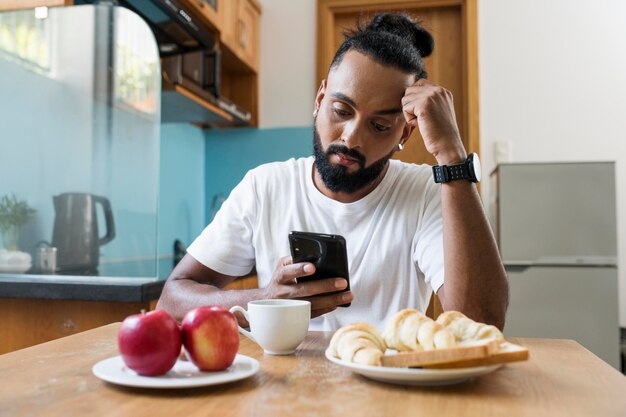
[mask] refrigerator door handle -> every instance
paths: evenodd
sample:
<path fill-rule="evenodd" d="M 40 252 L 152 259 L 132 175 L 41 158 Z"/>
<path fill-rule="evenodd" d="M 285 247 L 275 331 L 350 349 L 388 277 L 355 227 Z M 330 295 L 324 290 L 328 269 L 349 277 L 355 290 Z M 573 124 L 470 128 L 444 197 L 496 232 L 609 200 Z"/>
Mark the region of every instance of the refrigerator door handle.
<path fill-rule="evenodd" d="M 535 265 L 529 264 L 519 264 L 515 265 L 505 264 L 505 271 L 508 272 L 513 272 L 518 273 L 526 271 L 526 270 Z"/>

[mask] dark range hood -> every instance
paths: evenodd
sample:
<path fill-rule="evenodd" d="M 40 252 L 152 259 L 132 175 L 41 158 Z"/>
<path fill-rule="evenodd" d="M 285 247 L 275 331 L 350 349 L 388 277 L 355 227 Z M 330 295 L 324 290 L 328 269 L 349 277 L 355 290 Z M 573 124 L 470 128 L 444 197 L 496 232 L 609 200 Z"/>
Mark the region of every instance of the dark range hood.
<path fill-rule="evenodd" d="M 156 38 L 161 56 L 167 56 L 202 50 L 213 50 L 216 44 L 214 35 L 203 27 L 192 14 L 185 10 L 177 0 L 112 0 L 111 3 L 128 8 L 138 14 L 148 23 Z M 98 4 L 100 0 L 75 0 L 73 4 Z"/>
<path fill-rule="evenodd" d="M 124 6 L 136 12 L 148 22 L 154 33 L 158 43 L 161 56 L 165 56 L 207 49 L 212 50 L 215 46 L 215 40 L 213 35 L 202 27 L 176 0 L 118 0 L 119 5 Z"/>

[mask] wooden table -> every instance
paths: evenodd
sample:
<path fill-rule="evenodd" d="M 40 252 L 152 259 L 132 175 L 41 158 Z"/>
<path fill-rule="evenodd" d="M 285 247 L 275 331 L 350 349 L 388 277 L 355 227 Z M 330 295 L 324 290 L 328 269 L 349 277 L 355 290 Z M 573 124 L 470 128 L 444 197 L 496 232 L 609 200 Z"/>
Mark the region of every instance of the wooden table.
<path fill-rule="evenodd" d="M 626 416 L 626 378 L 574 341 L 539 339 L 511 339 L 531 349 L 531 359 L 527 362 L 507 365 L 493 373 L 459 385 L 431 388 L 388 385 L 366 379 L 326 360 L 323 355 L 331 334 L 311 332 L 293 357 L 263 356 L 261 349 L 244 337 L 241 342 L 240 353 L 256 358 L 261 362 L 261 370 L 249 379 L 224 385 L 181 390 L 155 390 L 119 387 L 104 382 L 92 375 L 91 368 L 96 362 L 117 354 L 116 336 L 120 324 L 113 324 L 0 356 L 0 413 L 1 417 L 24 416 L 127 416 L 131 417 L 256 416 L 412 416 L 431 415 L 439 417 L 450 416 L 603 416 Z"/>

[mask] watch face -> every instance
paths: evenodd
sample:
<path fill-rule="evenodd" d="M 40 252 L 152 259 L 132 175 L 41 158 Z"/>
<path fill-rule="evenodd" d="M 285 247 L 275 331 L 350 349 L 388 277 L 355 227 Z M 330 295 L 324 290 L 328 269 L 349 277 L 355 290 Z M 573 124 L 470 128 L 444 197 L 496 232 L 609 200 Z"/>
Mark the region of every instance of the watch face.
<path fill-rule="evenodd" d="M 476 180 L 478 182 L 481 180 L 482 172 L 480 160 L 477 154 L 473 153 L 472 163 Z"/>

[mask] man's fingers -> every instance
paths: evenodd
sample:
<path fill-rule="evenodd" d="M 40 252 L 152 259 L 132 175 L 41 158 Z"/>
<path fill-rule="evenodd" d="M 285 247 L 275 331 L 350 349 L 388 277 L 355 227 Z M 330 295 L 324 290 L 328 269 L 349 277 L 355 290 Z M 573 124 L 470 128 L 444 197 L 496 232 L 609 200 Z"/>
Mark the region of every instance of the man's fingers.
<path fill-rule="evenodd" d="M 332 308 L 331 308 L 316 310 L 312 310 L 311 313 L 311 318 L 313 318 L 326 314 L 335 310 L 336 310 L 337 306 L 336 306 Z"/>
<path fill-rule="evenodd" d="M 326 279 L 304 282 L 297 284 L 299 297 L 310 297 L 325 294 L 332 293 L 343 290 L 347 288 L 347 281 L 343 278 L 330 278 Z"/>
<path fill-rule="evenodd" d="M 326 312 L 334 310 L 338 306 L 344 304 L 351 303 L 355 297 L 351 291 L 347 291 L 345 292 L 316 296 L 305 298 L 311 302 L 311 310 L 313 315 L 313 311 L 326 311 Z"/>
<path fill-rule="evenodd" d="M 417 124 L 417 117 L 415 113 L 415 104 L 413 103 L 407 103 L 407 104 L 403 106 L 403 115 L 407 123 L 411 125 L 416 126 Z"/>
<path fill-rule="evenodd" d="M 247 320 L 243 314 L 239 311 L 235 311 L 234 314 L 240 326 L 245 328 L 249 328 L 249 324 Z"/>
<path fill-rule="evenodd" d="M 281 267 L 285 266 L 290 265 L 293 263 L 293 260 L 291 256 L 286 256 L 279 258 L 279 259 L 277 263 L 277 267 Z"/>
<path fill-rule="evenodd" d="M 277 267 L 276 276 L 276 282 L 283 284 L 293 284 L 296 278 L 303 276 L 307 276 L 313 274 L 315 271 L 315 266 L 311 263 L 306 262 L 293 264 L 292 263 L 280 265 Z"/>

